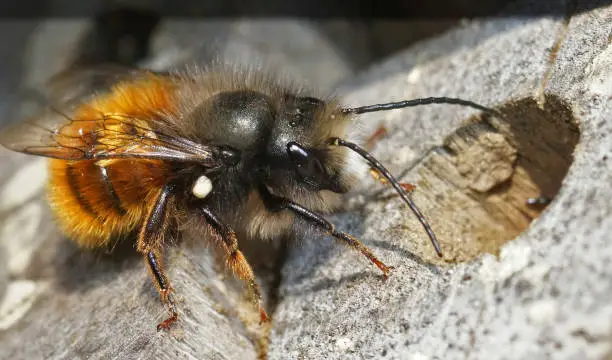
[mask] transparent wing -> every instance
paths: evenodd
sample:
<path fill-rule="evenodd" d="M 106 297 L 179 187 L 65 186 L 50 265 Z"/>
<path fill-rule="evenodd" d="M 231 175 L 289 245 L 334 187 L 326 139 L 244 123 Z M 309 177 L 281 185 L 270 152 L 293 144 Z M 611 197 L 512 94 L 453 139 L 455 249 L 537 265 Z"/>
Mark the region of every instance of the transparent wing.
<path fill-rule="evenodd" d="M 169 131 L 164 132 L 164 127 L 150 119 L 138 119 L 124 114 L 92 113 L 97 115 L 86 117 L 72 118 L 71 114 L 78 108 L 82 109 L 95 94 L 103 92 L 117 82 L 148 74 L 143 70 L 133 70 L 123 69 L 118 72 L 108 68 L 94 69 L 56 76 L 45 91 L 49 94 L 43 100 L 48 104 L 39 113 L 0 132 L 0 144 L 13 151 L 54 158 L 69 160 L 102 159 L 130 157 L 189 162 L 196 162 L 204 166 L 213 167 L 217 165 L 214 159 L 215 148 L 174 135 Z"/>

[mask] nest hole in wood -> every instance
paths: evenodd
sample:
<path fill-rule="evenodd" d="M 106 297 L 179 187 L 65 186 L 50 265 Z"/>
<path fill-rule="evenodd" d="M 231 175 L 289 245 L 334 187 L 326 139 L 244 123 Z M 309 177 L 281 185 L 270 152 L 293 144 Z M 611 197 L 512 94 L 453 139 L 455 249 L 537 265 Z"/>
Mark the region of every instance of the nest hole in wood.
<path fill-rule="evenodd" d="M 578 124 L 568 105 L 555 96 L 547 95 L 543 106 L 539 105 L 535 99 L 527 98 L 507 103 L 497 109 L 503 116 L 497 117 L 487 115 L 470 119 L 465 125 L 446 137 L 443 146 L 432 149 L 417 169 L 421 179 L 417 182 L 419 203 L 429 204 L 428 209 L 422 209 L 428 214 L 431 224 L 438 236 L 444 252 L 444 260 L 437 259 L 425 249 L 419 252 L 430 261 L 436 263 L 453 263 L 471 260 L 483 253 L 498 254 L 502 245 L 518 236 L 538 217 L 561 188 L 563 180 L 573 160 L 573 153 L 580 136 Z M 430 246 L 426 241 L 417 246 Z"/>

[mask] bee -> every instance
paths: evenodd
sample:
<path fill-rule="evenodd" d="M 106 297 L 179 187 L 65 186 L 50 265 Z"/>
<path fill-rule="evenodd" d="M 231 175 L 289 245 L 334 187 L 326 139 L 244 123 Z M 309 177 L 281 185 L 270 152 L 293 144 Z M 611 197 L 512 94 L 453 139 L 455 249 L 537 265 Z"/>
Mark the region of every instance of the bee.
<path fill-rule="evenodd" d="M 135 233 L 136 251 L 142 255 L 169 316 L 157 326 L 157 330 L 168 329 L 179 317 L 171 283 L 164 271 L 164 249 L 180 224 L 190 220 L 201 223 L 208 239 L 222 248 L 228 268 L 245 283 L 259 311 L 262 322 L 268 320 L 253 271 L 240 249 L 241 240 L 270 240 L 289 234 L 297 218 L 358 251 L 388 276 L 392 268 L 384 263 L 356 238 L 339 230 L 321 215 L 338 207 L 342 195 L 354 186 L 357 175 L 349 160 L 350 156 L 362 157 L 381 181 L 393 187 L 423 225 L 438 255 L 442 253 L 434 232 L 407 192 L 411 188 L 399 183 L 383 165 L 362 147 L 344 138 L 347 127 L 356 115 L 433 103 L 460 104 L 488 111 L 486 107 L 462 99 L 437 97 L 349 108 L 332 98 L 324 100 L 265 72 L 219 66 L 206 69 L 201 68 L 162 72 L 113 67 L 83 69 L 56 76 L 47 91 L 45 108 L 36 115 L 8 128 L 0 134 L 0 144 L 11 150 L 49 158 L 48 199 L 60 230 L 84 248 L 106 247 L 115 238 Z"/>

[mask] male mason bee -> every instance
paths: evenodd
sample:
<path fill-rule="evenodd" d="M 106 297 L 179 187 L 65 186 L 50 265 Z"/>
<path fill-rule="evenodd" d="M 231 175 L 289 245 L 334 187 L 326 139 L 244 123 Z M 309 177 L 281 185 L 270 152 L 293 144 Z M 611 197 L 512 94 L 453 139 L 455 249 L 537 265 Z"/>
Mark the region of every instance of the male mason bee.
<path fill-rule="evenodd" d="M 381 180 L 392 186 L 420 220 L 439 255 L 441 251 L 433 231 L 402 185 L 368 151 L 344 138 L 345 129 L 356 114 L 433 103 L 449 103 L 489 110 L 473 102 L 451 98 L 430 98 L 350 108 L 341 107 L 336 100 L 315 98 L 304 90 L 287 85 L 270 74 L 218 66 L 207 70 L 195 69 L 165 73 L 112 67 L 81 70 L 56 77 L 48 89 L 48 106 L 40 114 L 9 128 L 0 135 L 0 144 L 15 151 L 51 158 L 48 198 L 61 230 L 81 246 L 92 248 L 106 246 L 114 238 L 137 232 L 136 250 L 143 255 L 169 317 L 157 326 L 157 330 L 169 328 L 178 318 L 171 282 L 164 273 L 164 246 L 178 225 L 193 218 L 205 225 L 207 236 L 224 250 L 228 266 L 248 287 L 259 309 L 262 322 L 267 318 L 252 269 L 240 250 L 240 239 L 263 240 L 277 238 L 290 232 L 295 219 L 299 218 L 359 251 L 387 276 L 391 269 L 355 238 L 338 230 L 318 212 L 329 212 L 337 206 L 341 195 L 351 189 L 356 175 L 347 158 L 356 154 L 365 160 Z"/>

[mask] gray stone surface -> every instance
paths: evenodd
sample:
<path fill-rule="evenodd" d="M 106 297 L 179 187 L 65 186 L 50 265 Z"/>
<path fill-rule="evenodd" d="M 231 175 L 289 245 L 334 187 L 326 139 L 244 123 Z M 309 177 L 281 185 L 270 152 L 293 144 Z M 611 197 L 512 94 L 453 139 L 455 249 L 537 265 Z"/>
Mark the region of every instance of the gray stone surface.
<path fill-rule="evenodd" d="M 9 280 L 7 262 L 6 255 L 6 251 L 2 245 L 0 248 L 0 304 L 4 299 Z"/>
<path fill-rule="evenodd" d="M 181 324 L 169 334 L 155 332 L 154 326 L 165 315 L 140 258 L 132 256 L 129 244 L 111 256 L 79 251 L 56 231 L 42 195 L 46 172 L 42 161 L 0 150 L 0 247 L 4 247 L 10 282 L 0 308 L 0 359 L 166 359 L 187 358 L 210 359 L 302 359 L 371 358 L 408 359 L 603 359 L 610 355 L 612 317 L 609 233 L 612 229 L 609 185 L 612 180 L 609 163 L 612 105 L 611 61 L 612 9 L 608 6 L 571 17 L 563 38 L 564 19 L 496 19 L 470 22 L 437 38 L 412 47 L 345 84 L 341 89 L 346 104 L 356 105 L 427 96 L 458 96 L 501 108 L 513 126 L 495 118 L 489 124 L 502 134 L 517 134 L 514 126 L 528 127 L 540 114 L 544 122 L 561 123 L 571 112 L 581 127 L 573 164 L 552 203 L 524 232 L 504 245 L 494 244 L 499 257 L 479 252 L 473 241 L 480 229 L 462 226 L 474 210 L 462 202 L 469 192 L 461 177 L 438 177 L 435 166 L 453 157 L 440 150 L 427 155 L 426 150 L 440 145 L 479 111 L 441 105 L 361 116 L 351 136 L 361 140 L 383 123 L 391 135 L 374 148 L 374 154 L 398 175 L 425 156 L 403 179 L 418 184 L 413 197 L 439 234 L 446 258 L 437 260 L 423 230 L 399 200 L 368 179 L 347 200 L 346 210 L 332 217 L 337 226 L 361 238 L 383 260 L 397 268 L 386 282 L 366 260 L 326 238 L 313 236 L 290 250 L 277 289 L 269 289 L 275 279 L 260 278 L 272 296 L 277 298 L 271 328 L 260 328 L 249 303 L 204 247 L 193 245 L 194 235 L 171 251 L 169 274 L 180 296 Z M 354 63 L 302 22 L 271 25 L 245 22 L 228 25 L 227 32 L 241 34 L 234 44 L 220 45 L 226 55 L 253 54 L 283 63 L 299 77 L 322 80 L 324 89 L 354 73 Z M 315 66 L 317 57 L 305 57 L 301 51 L 283 53 L 289 41 L 280 36 L 269 49 L 256 39 L 279 27 L 307 33 L 305 40 L 326 66 Z M 167 50 L 183 31 L 196 33 L 194 29 L 162 30 L 158 34 L 157 65 L 168 65 L 182 59 L 181 49 L 191 48 L 198 38 L 174 50 Z M 540 135 L 526 138 L 558 147 L 570 142 Z M 508 139 L 521 158 L 542 159 L 525 156 L 516 139 Z M 557 40 L 562 41 L 557 57 L 551 61 L 550 54 Z M 547 99 L 539 111 L 534 99 Z M 537 173 L 527 173 L 538 183 Z M 204 48 L 202 58 L 211 56 Z"/>
<path fill-rule="evenodd" d="M 357 213 L 342 214 L 336 221 L 362 238 L 383 259 L 396 267 L 395 273 L 384 283 L 375 269 L 358 256 L 311 242 L 303 250 L 293 252 L 284 270 L 269 353 L 271 359 L 298 358 L 479 359 L 607 359 L 612 339 L 611 272 L 607 265 L 612 253 L 608 237 L 612 228 L 610 199 L 610 118 L 612 110 L 610 39 L 612 32 L 612 8 L 608 7 L 571 17 L 557 57 L 551 64 L 549 54 L 563 27 L 563 19 L 496 20 L 486 23 L 478 23 L 417 46 L 377 67 L 377 76 L 350 90 L 345 102 L 355 104 L 437 95 L 460 96 L 491 106 L 501 106 L 545 93 L 566 102 L 580 125 L 581 134 L 573 163 L 555 200 L 529 228 L 500 249 L 499 258 L 485 253 L 471 263 L 444 264 L 434 269 L 412 257 L 434 259 L 422 230 L 399 201 L 370 201 Z M 392 135 L 375 149 L 375 154 L 398 173 L 431 146 L 438 145 L 476 111 L 443 106 L 428 107 L 363 116 L 360 121 L 366 134 L 383 121 Z M 463 210 L 457 203 L 454 209 L 442 209 L 434 199 L 450 202 L 435 188 L 417 188 L 414 198 L 438 229 L 448 222 L 459 224 Z M 464 38 L 470 45 L 410 67 L 422 49 L 434 53 L 452 39 L 461 45 Z M 443 248 L 452 252 L 468 238 L 441 238 Z M 404 178 L 419 184 L 428 173 L 418 167 Z M 551 69 L 544 89 L 541 81 Z M 483 36 L 497 26 L 494 36 Z"/>

